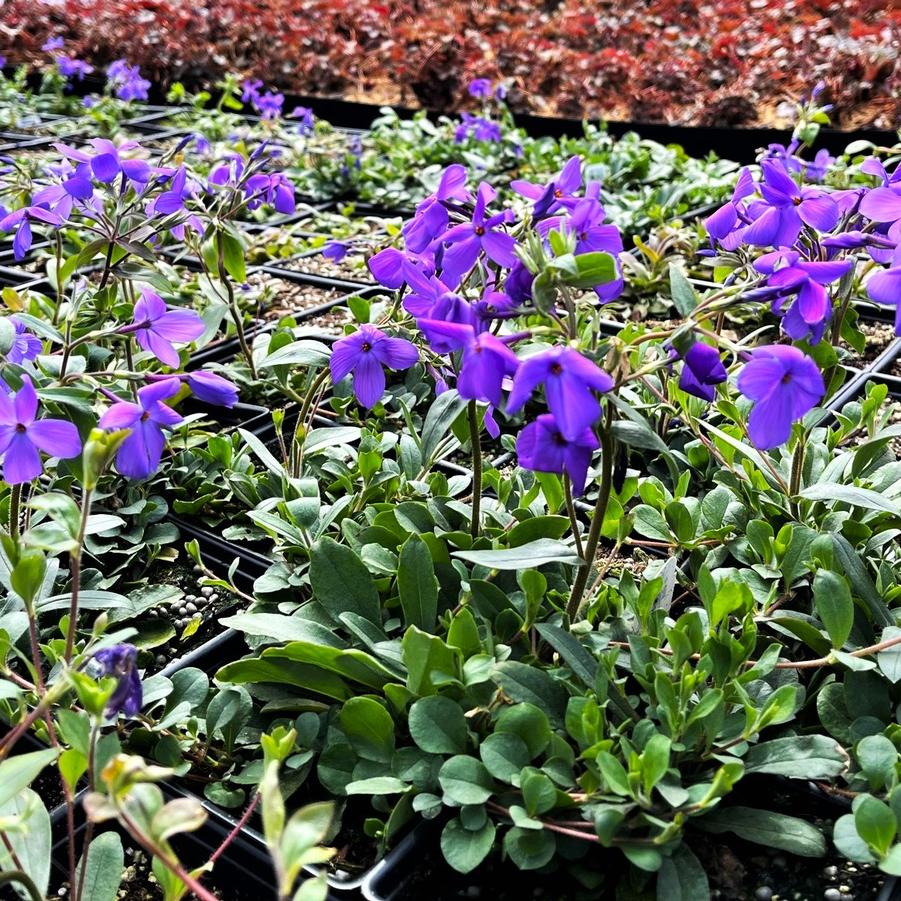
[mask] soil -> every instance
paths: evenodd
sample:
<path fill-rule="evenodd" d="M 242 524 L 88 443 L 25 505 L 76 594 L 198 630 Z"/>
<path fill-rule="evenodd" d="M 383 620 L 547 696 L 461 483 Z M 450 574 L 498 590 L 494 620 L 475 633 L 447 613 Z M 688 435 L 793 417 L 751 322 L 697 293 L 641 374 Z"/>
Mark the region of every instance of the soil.
<path fill-rule="evenodd" d="M 255 273 L 248 278 L 248 284 L 257 289 L 268 288 L 269 297 L 263 300 L 260 312 L 263 319 L 270 321 L 289 316 L 295 316 L 309 310 L 337 301 L 345 293 L 338 289 L 292 282 L 285 279 L 274 278 L 264 273 Z"/>
<path fill-rule="evenodd" d="M 302 322 L 302 330 L 318 335 L 339 336 L 344 335 L 344 326 L 352 320 L 350 312 L 342 306 L 337 306 Z"/>
<path fill-rule="evenodd" d="M 325 258 L 320 254 L 312 254 L 281 263 L 283 268 L 293 271 L 314 274 L 325 277 L 339 279 L 346 279 L 374 284 L 365 264 L 365 257 L 361 254 L 349 254 L 340 261 L 333 261 Z"/>

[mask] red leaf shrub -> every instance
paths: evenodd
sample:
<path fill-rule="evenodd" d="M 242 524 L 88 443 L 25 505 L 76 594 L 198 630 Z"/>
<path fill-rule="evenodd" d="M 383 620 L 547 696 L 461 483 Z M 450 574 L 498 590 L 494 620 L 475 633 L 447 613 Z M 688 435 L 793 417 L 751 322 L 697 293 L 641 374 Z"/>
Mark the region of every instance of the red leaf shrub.
<path fill-rule="evenodd" d="M 65 0 L 51 5 L 33 0 L 6 0 L 0 9 L 0 51 L 14 61 L 44 59 L 40 48 L 48 36 L 62 34 L 69 50 L 100 66 L 123 55 L 163 86 L 177 79 L 204 84 L 233 69 L 295 93 L 336 94 L 372 102 L 415 103 L 445 109 L 467 102 L 466 83 L 475 76 L 506 78 L 513 108 L 547 114 L 731 125 L 774 123 L 782 118 L 780 105 L 805 93 L 819 80 L 825 80 L 838 125 L 895 127 L 899 118 L 901 11 L 892 0 L 645 0 L 632 2 L 557 0 L 488 0 L 479 4 L 433 0 L 80 0 Z"/>

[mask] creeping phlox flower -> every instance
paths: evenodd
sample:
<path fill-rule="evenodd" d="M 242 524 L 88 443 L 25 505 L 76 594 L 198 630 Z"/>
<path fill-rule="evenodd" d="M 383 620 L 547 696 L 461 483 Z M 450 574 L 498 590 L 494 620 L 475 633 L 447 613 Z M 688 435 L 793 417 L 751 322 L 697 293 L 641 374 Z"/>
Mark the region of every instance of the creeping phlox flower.
<path fill-rule="evenodd" d="M 41 340 L 27 330 L 25 323 L 14 315 L 8 318 L 14 329 L 14 335 L 12 344 L 5 354 L 6 361 L 17 365 L 34 359 L 41 353 L 42 345 Z"/>
<path fill-rule="evenodd" d="M 295 212 L 296 206 L 293 185 L 284 173 L 278 172 L 274 173 L 256 172 L 245 178 L 245 161 L 239 154 L 233 154 L 228 162 L 215 168 L 210 174 L 208 180 L 209 185 L 220 187 L 242 187 L 248 209 L 257 209 L 265 203 L 273 206 L 277 212 L 287 215 Z M 266 150 L 262 144 L 254 154 L 260 154 Z"/>
<path fill-rule="evenodd" d="M 148 99 L 151 83 L 142 77 L 139 68 L 131 65 L 124 59 L 119 59 L 110 64 L 106 70 L 108 83 L 120 100 L 127 101 L 144 101 Z"/>
<path fill-rule="evenodd" d="M 772 345 L 758 348 L 752 352 L 751 359 L 740 371 L 737 384 L 741 393 L 753 402 L 747 430 L 754 445 L 761 449 L 770 449 L 785 443 L 790 438 L 792 424 L 816 406 L 825 394 L 823 378 L 815 362 L 798 348 L 788 345 Z"/>
<path fill-rule="evenodd" d="M 94 153 L 77 149 L 65 144 L 58 143 L 53 146 L 68 159 L 88 165 L 94 178 L 103 183 L 108 184 L 113 182 L 121 175 L 130 182 L 138 191 L 148 183 L 153 173 L 153 169 L 146 159 L 124 155 L 142 151 L 140 144 L 135 141 L 124 141 L 117 145 L 108 139 L 94 138 L 89 141 Z"/>
<path fill-rule="evenodd" d="M 334 343 L 330 361 L 331 380 L 336 384 L 349 374 L 353 373 L 353 389 L 357 400 L 363 407 L 372 408 L 380 400 L 385 390 L 386 381 L 383 366 L 396 370 L 404 370 L 414 365 L 418 359 L 418 352 L 414 344 L 404 339 L 390 337 L 372 325 L 363 324 L 358 331 Z"/>
<path fill-rule="evenodd" d="M 300 135 L 308 135 L 313 132 L 315 125 L 315 118 L 311 108 L 300 106 L 296 106 L 287 117 L 298 120 L 297 130 Z"/>
<path fill-rule="evenodd" d="M 178 352 L 172 342 L 189 343 L 202 335 L 205 328 L 203 321 L 197 314 L 189 310 L 170 310 L 160 296 L 148 289 L 143 289 L 134 309 L 133 325 L 126 328 L 134 332 L 135 338 L 140 346 L 155 355 L 162 363 L 173 368 L 178 366 L 180 361 Z"/>
<path fill-rule="evenodd" d="M 170 428 L 182 422 L 182 417 L 163 402 L 179 392 L 181 381 L 177 376 L 152 383 L 138 390 L 136 403 L 125 401 L 117 401 L 104 413 L 99 422 L 101 428 L 110 430 L 131 429 L 117 452 L 116 465 L 121 475 L 135 479 L 144 479 L 158 468 L 165 443 L 164 429 Z"/>
<path fill-rule="evenodd" d="M 137 666 L 137 648 L 130 644 L 117 644 L 110 647 L 100 649 L 94 653 L 91 663 L 92 667 L 98 678 L 111 677 L 116 679 L 116 685 L 109 699 L 106 710 L 106 715 L 111 718 L 121 713 L 128 717 L 136 717 L 143 705 L 143 689 Z"/>
<path fill-rule="evenodd" d="M 461 122 L 455 130 L 455 143 L 463 143 L 469 140 L 490 143 L 498 143 L 502 141 L 503 137 L 499 124 L 483 116 L 477 116 L 464 111 L 461 115 Z"/>
<path fill-rule="evenodd" d="M 701 342 L 697 342 L 684 354 L 682 371 L 680 375 L 679 386 L 683 391 L 711 402 L 715 396 L 715 386 L 726 381 L 728 375 L 717 348 Z"/>
<path fill-rule="evenodd" d="M 511 188 L 520 195 L 534 202 L 533 213 L 536 218 L 541 218 L 563 207 L 571 207 L 577 203 L 578 199 L 575 195 L 582 185 L 581 159 L 574 155 L 565 165 L 559 174 L 543 185 L 523 180 L 515 180 L 511 182 Z"/>
<path fill-rule="evenodd" d="M 64 39 L 60 36 L 54 36 L 47 39 L 40 49 L 45 52 L 53 52 L 62 49 L 64 45 Z"/>
<path fill-rule="evenodd" d="M 38 398 L 30 377 L 23 376 L 21 388 L 11 397 L 0 390 L 0 453 L 3 457 L 3 479 L 10 484 L 19 484 L 32 481 L 42 473 L 40 452 L 63 459 L 77 457 L 81 451 L 81 443 L 77 427 L 68 421 L 55 419 L 38 419 Z"/>
<path fill-rule="evenodd" d="M 55 57 L 56 65 L 61 75 L 68 79 L 75 79 L 79 81 L 83 80 L 85 76 L 93 72 L 94 68 L 85 61 L 63 55 L 59 55 Z"/>
<path fill-rule="evenodd" d="M 281 115 L 285 99 L 282 94 L 272 91 L 262 92 L 263 84 L 260 79 L 246 80 L 242 86 L 242 102 L 250 102 L 263 119 L 274 119 Z"/>
<path fill-rule="evenodd" d="M 0 219 L 0 230 L 5 232 L 15 229 L 13 244 L 14 257 L 17 262 L 25 258 L 32 246 L 33 236 L 31 226 L 31 221 L 38 221 L 58 227 L 62 225 L 64 221 L 62 216 L 42 206 L 31 205 L 12 212 Z"/>
<path fill-rule="evenodd" d="M 594 431 L 587 427 L 571 438 L 567 438 L 561 430 L 555 417 L 550 414 L 542 414 L 524 428 L 517 437 L 516 448 L 519 464 L 524 467 L 539 472 L 565 473 L 569 476 L 574 493 L 581 494 L 584 489 L 587 473 L 593 452 L 599 447 L 599 441 Z"/>
<path fill-rule="evenodd" d="M 203 370 L 197 370 L 184 374 L 182 377 L 187 383 L 193 394 L 197 399 L 206 403 L 229 408 L 234 407 L 238 400 L 238 389 L 233 383 L 216 373 Z"/>

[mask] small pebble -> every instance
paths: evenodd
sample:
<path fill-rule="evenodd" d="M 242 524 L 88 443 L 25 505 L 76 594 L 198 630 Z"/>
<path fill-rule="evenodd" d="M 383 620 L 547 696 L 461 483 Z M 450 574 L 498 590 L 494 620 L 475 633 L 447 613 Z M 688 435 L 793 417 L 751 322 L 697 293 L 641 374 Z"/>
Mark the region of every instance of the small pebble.
<path fill-rule="evenodd" d="M 193 572 L 200 573 L 203 571 L 201 566 L 199 564 L 195 564 L 192 568 Z"/>
<path fill-rule="evenodd" d="M 823 874 L 826 878 L 833 879 L 837 878 L 838 871 L 838 867 L 834 865 L 824 867 Z"/>
<path fill-rule="evenodd" d="M 201 589 L 201 594 L 208 598 L 212 596 L 214 592 L 212 586 L 203 586 Z"/>
<path fill-rule="evenodd" d="M 848 893 L 851 891 L 851 887 L 849 885 L 845 884 L 840 884 L 839 887 L 839 891 L 843 893 Z"/>
<path fill-rule="evenodd" d="M 761 886 L 756 889 L 755 898 L 759 901 L 772 901 L 773 895 L 773 890 L 768 886 Z"/>
<path fill-rule="evenodd" d="M 155 658 L 156 663 L 159 665 L 163 665 L 167 662 L 167 658 L 165 654 L 158 654 Z"/>
<path fill-rule="evenodd" d="M 824 893 L 824 901 L 841 901 L 842 897 L 842 893 L 837 889 L 832 887 L 827 889 Z"/>
<path fill-rule="evenodd" d="M 218 601 L 220 597 L 219 594 L 214 592 L 210 595 L 208 599 L 210 603 L 214 603 Z"/>
<path fill-rule="evenodd" d="M 197 605 L 193 602 L 189 602 L 185 608 L 188 613 L 196 613 L 198 609 Z"/>

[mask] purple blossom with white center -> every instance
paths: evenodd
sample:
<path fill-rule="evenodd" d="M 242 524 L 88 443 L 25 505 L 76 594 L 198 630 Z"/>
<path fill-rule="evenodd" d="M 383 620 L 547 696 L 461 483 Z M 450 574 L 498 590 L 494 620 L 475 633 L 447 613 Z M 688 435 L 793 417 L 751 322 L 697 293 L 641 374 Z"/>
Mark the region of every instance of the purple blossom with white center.
<path fill-rule="evenodd" d="M 761 165 L 763 180 L 758 187 L 764 200 L 755 205 L 757 214 L 752 222 L 742 234 L 742 242 L 757 246 L 789 247 L 794 244 L 805 224 L 825 233 L 834 227 L 840 215 L 840 210 L 834 199 L 821 189 L 809 187 L 799 187 L 780 163 L 772 161 L 764 161 Z"/>
<path fill-rule="evenodd" d="M 133 325 L 128 327 L 141 347 L 155 355 L 162 363 L 173 368 L 178 367 L 180 361 L 178 352 L 172 342 L 188 343 L 200 337 L 205 329 L 203 321 L 197 314 L 189 310 L 170 310 L 160 296 L 148 289 L 143 289 L 134 309 Z"/>
<path fill-rule="evenodd" d="M 42 341 L 26 329 L 26 324 L 13 314 L 8 320 L 13 325 L 14 331 L 14 337 L 12 345 L 5 355 L 6 362 L 18 365 L 24 362 L 34 360 L 42 352 Z"/>
<path fill-rule="evenodd" d="M 81 453 L 81 440 L 76 426 L 69 421 L 54 419 L 37 419 L 39 405 L 37 395 L 30 378 L 26 375 L 22 379 L 22 387 L 11 397 L 0 390 L 0 453 L 3 457 L 3 479 L 10 485 L 26 483 L 38 477 L 42 473 L 41 451 L 53 457 L 64 459 L 76 457 Z"/>
<path fill-rule="evenodd" d="M 443 258 L 442 278 L 448 285 L 456 287 L 462 278 L 475 264 L 482 251 L 493 262 L 504 268 L 511 268 L 516 261 L 514 251 L 516 244 L 515 238 L 503 231 L 502 226 L 513 219 L 512 211 L 506 210 L 492 216 L 486 216 L 486 206 L 497 197 L 495 190 L 484 181 L 479 187 L 471 221 L 462 223 L 449 229 L 443 236 L 443 240 L 448 246 Z"/>
<path fill-rule="evenodd" d="M 477 333 L 471 325 L 454 322 L 422 319 L 416 323 L 434 349 L 440 353 L 462 350 L 460 368 L 457 379 L 457 389 L 461 397 L 485 402 L 495 407 L 500 406 L 503 379 L 517 371 L 518 358 L 500 339 L 488 332 Z"/>
<path fill-rule="evenodd" d="M 573 206 L 579 201 L 574 195 L 582 186 L 581 158 L 573 155 L 566 163 L 560 173 L 544 185 L 522 180 L 512 180 L 510 187 L 521 196 L 534 201 L 533 215 L 538 219 L 554 212 L 564 206 Z"/>
<path fill-rule="evenodd" d="M 95 664 L 99 664 L 99 678 L 110 677 L 117 679 L 116 685 L 109 699 L 106 710 L 107 717 L 114 717 L 121 713 L 128 717 L 137 716 L 143 705 L 143 689 L 137 666 L 137 648 L 130 644 L 117 644 L 110 647 L 101 649 L 95 652 L 92 659 Z"/>
<path fill-rule="evenodd" d="M 534 471 L 569 475 L 574 495 L 580 495 L 584 490 L 587 473 L 593 453 L 599 446 L 599 440 L 591 428 L 586 427 L 570 438 L 566 437 L 552 414 L 542 414 L 524 428 L 517 437 L 516 448 L 519 466 Z"/>
<path fill-rule="evenodd" d="M 182 422 L 182 417 L 162 401 L 179 393 L 181 382 L 179 378 L 175 377 L 151 383 L 138 390 L 136 403 L 125 401 L 116 402 L 104 413 L 99 422 L 100 428 L 113 430 L 130 429 L 131 433 L 125 439 L 117 452 L 116 465 L 120 473 L 127 478 L 138 479 L 146 478 L 158 468 L 165 443 L 164 429 L 168 429 Z"/>
<path fill-rule="evenodd" d="M 702 342 L 697 342 L 684 354 L 682 371 L 680 377 L 679 386 L 684 392 L 711 402 L 715 396 L 715 386 L 726 381 L 727 372 L 716 348 Z"/>
<path fill-rule="evenodd" d="M 773 311 L 782 317 L 782 330 L 794 340 L 807 340 L 815 344 L 821 339 L 832 312 L 830 299 L 824 286 L 836 281 L 852 269 L 854 261 L 842 260 L 823 262 L 802 260 L 798 252 L 782 250 L 766 254 L 755 260 L 754 267 L 758 272 L 768 275 L 766 286 L 753 290 L 754 296 L 773 296 Z M 786 312 L 783 307 L 787 298 L 796 295 L 797 299 Z"/>
<path fill-rule="evenodd" d="M 738 390 L 754 403 L 748 421 L 748 431 L 753 444 L 760 449 L 770 449 L 784 444 L 790 438 L 792 425 L 817 405 L 825 393 L 823 378 L 815 362 L 796 347 L 789 345 L 772 345 L 756 348 L 752 353 L 750 361 L 744 365 L 737 379 Z"/>
<path fill-rule="evenodd" d="M 600 406 L 594 392 L 604 393 L 615 385 L 611 376 L 571 347 L 556 347 L 521 361 L 507 403 L 507 412 L 514 413 L 521 408 L 539 385 L 544 384 L 548 406 L 564 436 L 572 441 L 595 423 L 600 415 Z"/>
<path fill-rule="evenodd" d="M 330 370 L 333 383 L 337 383 L 353 372 L 353 388 L 357 401 L 367 409 L 375 406 L 383 395 L 386 383 L 383 366 L 396 370 L 404 370 L 414 365 L 418 359 L 418 352 L 415 346 L 405 339 L 390 337 L 372 325 L 363 324 L 357 332 L 338 341 L 334 344 L 330 360 Z"/>

